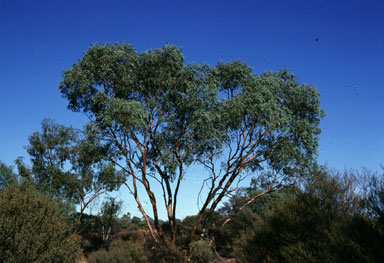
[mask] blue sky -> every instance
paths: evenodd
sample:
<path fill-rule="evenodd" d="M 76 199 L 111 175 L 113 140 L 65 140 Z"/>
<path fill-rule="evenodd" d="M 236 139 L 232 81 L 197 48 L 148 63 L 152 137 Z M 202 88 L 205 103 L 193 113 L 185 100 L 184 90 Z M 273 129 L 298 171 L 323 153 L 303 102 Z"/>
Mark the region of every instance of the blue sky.
<path fill-rule="evenodd" d="M 253 1 L 249 0 L 225 1 L 165 1 L 32 1 L 0 0 L 0 160 L 10 165 L 19 156 L 27 156 L 23 146 L 28 144 L 28 136 L 39 130 L 42 118 L 51 118 L 62 124 L 80 127 L 86 120 L 84 116 L 66 109 L 66 100 L 61 97 L 58 86 L 63 70 L 68 69 L 92 43 L 104 43 L 123 42 L 130 43 L 139 51 L 160 47 L 168 43 L 182 47 L 186 62 L 205 62 L 214 65 L 219 61 L 241 59 L 253 68 L 255 73 L 288 68 L 297 75 L 301 83 L 314 84 L 321 94 L 321 104 L 327 115 L 321 124 L 322 131 L 319 152 L 319 161 L 337 169 L 351 168 L 358 169 L 366 167 L 377 171 L 384 162 L 384 131 L 383 110 L 384 86 L 384 0 L 320 1 Z M 196 203 L 196 197 L 190 194 L 183 201 Z M 181 209 L 181 216 L 193 210 Z"/>

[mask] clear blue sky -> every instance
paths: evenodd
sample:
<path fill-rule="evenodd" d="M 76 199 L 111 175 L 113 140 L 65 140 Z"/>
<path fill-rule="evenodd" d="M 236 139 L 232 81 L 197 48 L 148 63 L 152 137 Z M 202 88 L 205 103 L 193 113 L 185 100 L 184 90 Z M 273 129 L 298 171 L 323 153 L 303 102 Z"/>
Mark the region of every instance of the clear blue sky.
<path fill-rule="evenodd" d="M 58 86 L 63 70 L 69 68 L 92 43 L 128 42 L 140 51 L 160 47 L 168 43 L 182 47 L 187 62 L 206 62 L 213 65 L 220 61 L 240 59 L 253 67 L 255 73 L 288 68 L 298 76 L 300 82 L 315 85 L 321 93 L 321 104 L 327 115 L 321 124 L 322 132 L 319 150 L 319 161 L 337 169 L 367 167 L 377 171 L 380 164 L 384 164 L 384 14 L 384 0 L 316 1 L 255 1 L 251 0 L 215 1 L 145 1 L 37 1 L 0 0 L 0 160 L 10 165 L 19 156 L 27 156 L 23 146 L 28 144 L 28 136 L 39 130 L 42 118 L 51 118 L 62 124 L 80 127 L 85 121 L 85 117 L 66 109 L 66 100 L 61 98 Z M 184 202 L 197 203 L 194 196 Z M 187 211 L 181 210 L 181 217 Z"/>

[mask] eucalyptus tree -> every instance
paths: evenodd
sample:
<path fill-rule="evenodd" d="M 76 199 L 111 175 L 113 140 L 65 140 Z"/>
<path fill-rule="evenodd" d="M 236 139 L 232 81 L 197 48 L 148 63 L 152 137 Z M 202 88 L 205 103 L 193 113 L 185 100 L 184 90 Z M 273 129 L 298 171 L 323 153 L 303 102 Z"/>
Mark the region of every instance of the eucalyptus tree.
<path fill-rule="evenodd" d="M 100 216 L 102 227 L 101 225 L 102 238 L 104 242 L 108 242 L 112 231 L 113 226 L 116 225 L 116 221 L 117 217 L 121 210 L 122 205 L 122 201 L 117 201 L 116 198 L 109 197 L 106 201 L 103 202 L 101 210 L 101 218 Z"/>
<path fill-rule="evenodd" d="M 0 190 L 12 185 L 16 185 L 18 182 L 17 174 L 14 173 L 13 168 L 12 166 L 9 166 L 4 163 L 1 160 L 0 162 Z"/>
<path fill-rule="evenodd" d="M 46 119 L 41 122 L 42 132 L 34 132 L 29 138 L 29 145 L 25 147 L 30 157 L 31 167 L 29 168 L 22 163 L 22 157 L 17 160 L 20 175 L 31 179 L 36 187 L 42 192 L 46 193 L 52 197 L 56 197 L 64 193 L 64 188 L 68 185 L 64 183 L 69 176 L 69 172 L 65 171 L 64 166 L 69 157 L 72 146 L 75 139 L 75 133 L 73 129 L 61 125 L 55 124 L 52 120 Z"/>
<path fill-rule="evenodd" d="M 203 184 L 208 187 L 190 237 L 192 241 L 198 225 L 207 221 L 223 199 L 247 173 L 257 174 L 259 170 L 268 169 L 275 171 L 274 176 L 265 180 L 272 190 L 292 181 L 295 177 L 304 174 L 313 164 L 318 143 L 319 123 L 323 113 L 320 109 L 318 91 L 312 86 L 299 84 L 295 76 L 287 71 L 269 72 L 256 76 L 247 64 L 237 61 L 220 63 L 215 67 L 204 64 L 185 64 L 181 49 L 168 45 L 161 48 L 138 53 L 130 44 L 119 44 L 94 45 L 85 52 L 80 60 L 63 73 L 63 79 L 59 87 L 63 95 L 68 101 L 68 109 L 86 114 L 99 139 L 106 144 L 114 146 L 114 151 L 108 158 L 127 175 L 126 185 L 133 196 L 145 220 L 152 238 L 157 242 L 169 244 L 169 240 L 162 231 L 158 217 L 159 201 L 164 203 L 171 229 L 171 244 L 175 245 L 176 233 L 176 207 L 180 186 L 189 166 L 193 164 L 206 168 L 206 178 Z M 151 203 L 154 222 L 153 227 L 142 204 L 140 189 L 144 190 Z M 162 191 L 158 196 L 154 190 L 153 183 L 159 183 Z"/>
<path fill-rule="evenodd" d="M 34 132 L 29 138 L 29 144 L 26 148 L 30 157 L 31 167 L 27 167 L 19 158 L 17 162 L 21 176 L 29 178 L 38 190 L 54 199 L 59 199 L 63 201 L 79 205 L 80 209 L 78 220 L 80 221 L 85 210 L 90 204 L 96 198 L 106 191 L 111 191 L 118 188 L 122 182 L 123 177 L 104 157 L 109 150 L 109 146 L 98 143 L 95 135 L 89 127 L 85 127 L 84 131 L 76 130 L 71 127 L 67 127 L 56 123 L 52 120 L 46 119 L 42 121 L 42 128 L 41 132 Z"/>

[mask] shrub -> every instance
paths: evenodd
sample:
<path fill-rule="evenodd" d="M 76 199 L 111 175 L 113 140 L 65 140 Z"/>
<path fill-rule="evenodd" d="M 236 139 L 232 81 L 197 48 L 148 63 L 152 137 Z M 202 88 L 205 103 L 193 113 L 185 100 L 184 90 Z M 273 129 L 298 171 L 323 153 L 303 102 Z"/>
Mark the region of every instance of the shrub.
<path fill-rule="evenodd" d="M 370 219 L 359 215 L 356 215 L 350 218 L 345 219 L 333 225 L 330 237 L 331 244 L 337 249 L 336 252 L 340 263 L 342 258 L 346 262 L 384 262 L 384 237 L 383 237 Z"/>
<path fill-rule="evenodd" d="M 64 218 L 60 216 L 59 205 L 55 202 L 35 192 L 32 188 L 23 189 L 13 186 L 0 191 L 0 262 L 7 263 L 15 262 L 44 263 L 54 262 L 67 263 L 72 263 L 78 261 L 82 257 L 80 248 L 77 241 L 70 237 L 69 230 Z"/>
<path fill-rule="evenodd" d="M 276 204 L 273 211 L 266 216 L 264 223 L 254 226 L 252 230 L 247 232 L 237 244 L 235 251 L 238 262 L 242 263 L 263 262 L 383 262 L 382 244 L 384 240 L 374 228 L 370 221 L 362 212 L 350 178 L 332 174 L 328 174 L 323 176 L 319 176 L 305 185 L 281 204 Z"/>
<path fill-rule="evenodd" d="M 144 248 L 140 245 L 131 241 L 116 240 L 111 242 L 108 250 L 104 249 L 99 250 L 92 254 L 88 262 L 91 263 L 143 263 L 148 262 L 144 254 Z"/>
<path fill-rule="evenodd" d="M 148 262 L 155 263 L 185 263 L 185 255 L 183 251 L 182 251 L 177 247 L 174 248 L 165 246 L 160 244 L 156 244 L 153 240 L 154 239 L 148 239 L 145 243 L 146 250 L 148 261 Z"/>
<path fill-rule="evenodd" d="M 206 263 L 213 259 L 213 254 L 211 249 L 207 243 L 206 241 L 201 240 L 192 243 L 189 245 L 191 256 L 191 262 L 196 263 Z"/>

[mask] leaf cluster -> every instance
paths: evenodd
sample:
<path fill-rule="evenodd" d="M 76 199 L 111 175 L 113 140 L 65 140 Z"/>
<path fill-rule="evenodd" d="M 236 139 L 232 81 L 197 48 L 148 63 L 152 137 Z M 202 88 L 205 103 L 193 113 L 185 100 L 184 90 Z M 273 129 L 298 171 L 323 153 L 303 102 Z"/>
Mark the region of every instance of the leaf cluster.
<path fill-rule="evenodd" d="M 115 43 L 117 44 L 94 45 L 85 52 L 82 58 L 63 74 L 64 78 L 59 87 L 64 97 L 68 99 L 70 109 L 86 113 L 107 141 L 114 142 L 117 149 L 131 161 L 142 162 L 142 158 L 146 158 L 146 163 L 152 167 L 152 172 L 157 173 L 159 165 L 163 167 L 162 176 L 174 178 L 178 166 L 188 165 L 197 160 L 204 162 L 214 154 L 218 159 L 225 149 L 242 140 L 248 140 L 252 142 L 249 149 L 243 145 L 242 151 L 250 150 L 255 157 L 247 163 L 246 167 L 257 169 L 261 167 L 260 163 L 267 160 L 270 166 L 287 174 L 303 174 L 305 170 L 313 164 L 318 144 L 319 122 L 325 113 L 320 109 L 319 94 L 313 86 L 299 84 L 295 76 L 286 70 L 265 73 L 258 76 L 252 72 L 251 68 L 241 61 L 221 63 L 214 67 L 203 64 L 184 64 L 184 58 L 179 48 L 170 45 L 139 53 L 129 44 Z M 145 157 L 138 154 L 143 148 L 147 150 Z M 140 143 L 140 138 L 146 139 Z"/>

